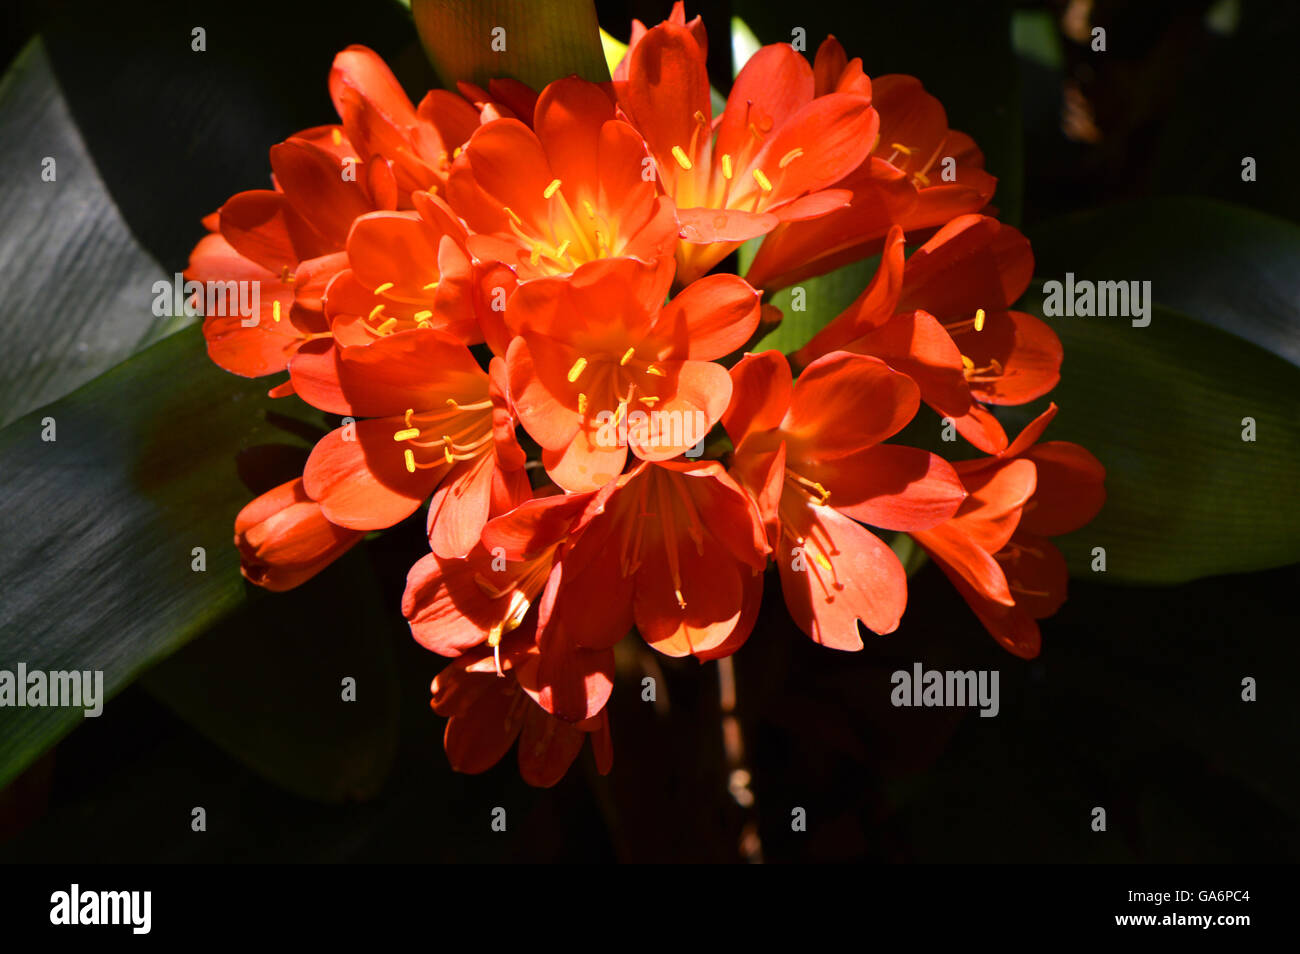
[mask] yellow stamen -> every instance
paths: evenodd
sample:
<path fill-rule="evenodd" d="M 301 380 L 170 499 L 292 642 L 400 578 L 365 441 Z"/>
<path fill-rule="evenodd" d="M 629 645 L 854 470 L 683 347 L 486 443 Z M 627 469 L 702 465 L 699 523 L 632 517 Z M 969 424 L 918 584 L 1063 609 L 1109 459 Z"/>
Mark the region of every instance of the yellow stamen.
<path fill-rule="evenodd" d="M 686 601 L 680 589 L 681 588 L 675 588 L 674 593 L 680 608 L 685 609 L 687 605 Z"/>
<path fill-rule="evenodd" d="M 454 159 L 458 157 L 461 153 L 464 147 L 458 146 L 452 151 L 452 158 Z"/>
<path fill-rule="evenodd" d="M 383 303 L 377 305 L 373 308 L 369 314 L 369 319 L 373 320 L 382 312 L 384 307 Z"/>
<path fill-rule="evenodd" d="M 419 437 L 421 432 L 419 428 L 409 428 L 395 432 L 393 438 L 396 442 L 400 442 Z"/>
<path fill-rule="evenodd" d="M 539 263 L 540 257 L 540 246 L 537 244 L 533 244 L 530 256 L 530 264 L 535 266 Z"/>
<path fill-rule="evenodd" d="M 390 282 L 386 282 L 374 289 L 374 295 L 379 295 L 394 287 L 394 283 Z"/>
<path fill-rule="evenodd" d="M 702 112 L 703 111 L 696 110 L 694 113 L 694 117 L 697 122 L 704 125 L 708 125 L 708 120 Z"/>
<path fill-rule="evenodd" d="M 792 161 L 803 154 L 803 149 L 796 147 L 785 154 L 779 161 L 779 167 L 783 169 L 787 167 Z"/>
<path fill-rule="evenodd" d="M 426 320 L 432 316 L 432 311 L 428 310 L 422 310 L 415 313 L 414 316 L 415 320 L 420 321 Z"/>
<path fill-rule="evenodd" d="M 455 461 L 455 457 L 452 450 L 452 441 L 450 437 L 446 435 L 443 435 L 442 439 L 444 443 L 444 456 L 447 463 L 452 465 Z"/>
<path fill-rule="evenodd" d="M 587 366 L 587 360 L 583 357 L 579 357 L 570 368 L 567 374 L 567 380 L 571 383 L 575 383 L 578 378 L 583 372 Z"/>
<path fill-rule="evenodd" d="M 436 280 L 423 286 L 423 290 L 433 290 L 437 288 L 440 282 Z"/>
<path fill-rule="evenodd" d="M 927 176 L 920 172 L 913 173 L 915 179 L 921 182 L 922 186 L 930 186 L 930 181 Z"/>
<path fill-rule="evenodd" d="M 620 359 L 620 365 L 624 366 L 631 360 L 635 353 L 635 348 L 630 346 Z"/>
<path fill-rule="evenodd" d="M 592 203 L 588 200 L 583 200 L 582 204 L 585 212 L 590 217 L 594 219 L 597 217 L 596 211 Z"/>
<path fill-rule="evenodd" d="M 985 319 L 985 311 L 982 309 L 977 309 L 974 319 L 974 328 L 977 332 L 982 331 Z"/>
<path fill-rule="evenodd" d="M 518 215 L 509 207 L 503 207 L 504 211 L 511 217 L 516 224 L 522 225 L 522 221 Z"/>
<path fill-rule="evenodd" d="M 755 169 L 752 173 L 753 178 L 764 192 L 771 192 L 773 188 L 771 182 L 761 170 Z"/>
<path fill-rule="evenodd" d="M 905 155 L 909 156 L 913 153 L 911 149 L 899 143 L 891 143 L 891 148 Z"/>
<path fill-rule="evenodd" d="M 281 302 L 278 300 L 274 300 L 272 309 L 273 313 L 273 320 L 277 322 L 281 321 Z"/>
<path fill-rule="evenodd" d="M 555 257 L 558 258 L 563 258 L 572 240 L 566 238 L 557 249 Z"/>
<path fill-rule="evenodd" d="M 404 456 L 405 466 L 408 472 L 414 473 L 416 469 L 413 451 L 409 448 L 404 451 Z"/>
<path fill-rule="evenodd" d="M 341 131 L 336 128 L 331 131 L 332 142 L 336 145 L 340 145 L 342 141 Z"/>
<path fill-rule="evenodd" d="M 970 358 L 963 354 L 961 357 L 964 369 L 973 371 L 975 367 L 974 362 Z"/>
<path fill-rule="evenodd" d="M 730 181 L 733 177 L 733 173 L 732 162 L 730 154 L 723 154 L 721 158 L 723 173 L 725 179 Z"/>
<path fill-rule="evenodd" d="M 824 570 L 833 571 L 833 568 L 830 562 L 824 554 L 819 551 L 813 553 L 814 559 Z"/>
<path fill-rule="evenodd" d="M 551 181 L 545 189 L 543 194 L 545 199 L 550 199 L 560 188 L 562 183 L 560 179 L 556 178 Z"/>
<path fill-rule="evenodd" d="M 682 169 L 688 171 L 693 168 L 693 164 L 691 160 L 680 146 L 674 145 L 671 151 L 674 158 Z"/>
<path fill-rule="evenodd" d="M 376 329 L 380 334 L 387 334 L 398 323 L 398 319 L 394 318 L 389 318 Z"/>
<path fill-rule="evenodd" d="M 586 414 L 588 403 L 587 395 L 584 393 L 579 393 L 578 400 L 578 409 L 580 414 Z"/>
<path fill-rule="evenodd" d="M 665 376 L 665 372 L 654 365 L 651 364 L 646 367 L 646 373 L 655 376 Z"/>

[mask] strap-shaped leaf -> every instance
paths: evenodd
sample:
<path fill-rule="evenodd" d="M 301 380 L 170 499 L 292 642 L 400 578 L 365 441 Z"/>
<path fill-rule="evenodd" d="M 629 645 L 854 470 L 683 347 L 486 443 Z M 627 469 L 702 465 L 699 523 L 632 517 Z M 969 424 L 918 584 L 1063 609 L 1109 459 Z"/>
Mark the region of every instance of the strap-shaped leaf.
<path fill-rule="evenodd" d="M 514 0 L 412 0 L 412 14 L 422 41 L 438 74 L 450 88 L 456 81 L 469 81 L 484 86 L 494 77 L 512 77 L 540 90 L 547 82 L 573 74 L 597 83 L 610 78 L 602 46 L 593 0 L 534 0 L 525 4 Z"/>
<path fill-rule="evenodd" d="M 272 402 L 264 396 L 265 382 L 241 380 L 212 365 L 196 331 L 163 340 L 54 404 L 22 417 L 0 432 L 0 578 L 6 582 L 0 609 L 0 668 L 14 671 L 21 661 L 31 671 L 103 670 L 105 695 L 111 696 L 141 673 L 250 600 L 232 541 L 233 516 L 254 495 L 239 478 L 257 460 L 252 448 L 269 445 L 301 458 L 310 440 L 326 426 L 322 416 L 296 401 Z M 0 786 L 81 721 L 79 708 L 5 708 L 0 736 Z M 382 706 L 344 745 L 335 737 L 340 782 L 316 794 L 327 798 L 368 790 L 368 775 L 345 766 L 368 749 L 383 751 L 391 725 Z M 313 607 L 291 597 L 275 606 L 257 593 L 255 612 L 282 624 L 285 640 L 301 646 L 304 632 L 338 623 L 340 608 L 321 601 Z M 342 598 L 364 599 L 365 578 L 354 573 L 342 584 L 319 581 L 326 592 L 334 585 Z M 376 649 L 368 644 L 355 646 L 357 671 L 383 672 L 383 664 L 362 659 Z M 280 779 L 301 792 L 325 774 L 319 768 L 302 780 Z M 336 699 L 342 672 L 329 676 L 331 706 Z M 218 740 L 234 748 L 234 735 L 208 727 Z M 269 758 L 254 755 L 252 763 L 273 775 Z M 206 569 L 195 571 L 198 547 L 202 548 Z M 177 703 L 183 713 L 199 709 L 183 699 Z M 247 712 L 265 711 L 254 695 Z M 376 677 L 363 692 L 380 692 Z M 247 657 L 250 672 L 262 660 Z M 362 764 L 379 765 L 370 755 Z"/>
<path fill-rule="evenodd" d="M 1066 350 L 1061 383 L 1051 396 L 1061 408 L 1044 439 L 1077 441 L 1097 456 L 1106 468 L 1107 502 L 1092 524 L 1060 540 L 1075 574 L 1092 576 L 1093 547 L 1106 549 L 1106 573 L 1098 579 L 1147 584 L 1175 583 L 1218 574 L 1256 571 L 1300 561 L 1300 369 L 1250 343 L 1168 309 L 1156 307 L 1147 327 L 1134 327 L 1129 319 L 1112 317 L 1048 318 Z M 1002 414 L 1011 434 L 1038 406 L 1005 410 Z"/>

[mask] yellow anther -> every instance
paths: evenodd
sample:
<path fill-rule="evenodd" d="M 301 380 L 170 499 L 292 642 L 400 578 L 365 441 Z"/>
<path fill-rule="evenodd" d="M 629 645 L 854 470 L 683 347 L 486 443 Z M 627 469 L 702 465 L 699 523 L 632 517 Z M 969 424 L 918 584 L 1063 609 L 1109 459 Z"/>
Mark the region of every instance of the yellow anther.
<path fill-rule="evenodd" d="M 489 632 L 487 643 L 489 647 L 497 647 L 501 641 L 503 629 L 503 625 L 499 623 L 492 626 Z"/>
<path fill-rule="evenodd" d="M 404 414 L 404 422 L 409 428 L 411 425 L 411 420 L 413 413 L 413 408 L 407 408 Z M 452 399 L 448 399 L 449 401 Z"/>
<path fill-rule="evenodd" d="M 452 153 L 452 158 L 455 159 L 461 154 L 463 150 L 463 146 L 457 146 Z"/>
<path fill-rule="evenodd" d="M 567 250 L 571 243 L 571 240 L 566 238 L 557 249 L 555 257 L 558 258 L 563 258 Z"/>
<path fill-rule="evenodd" d="M 927 176 L 920 172 L 916 172 L 912 176 L 924 186 L 930 186 L 930 181 Z"/>
<path fill-rule="evenodd" d="M 651 364 L 646 367 L 646 373 L 655 376 L 665 376 L 665 372 L 654 365 Z"/>
<path fill-rule="evenodd" d="M 974 370 L 975 364 L 970 358 L 963 354 L 961 358 L 964 368 L 969 371 Z"/>
<path fill-rule="evenodd" d="M 687 605 L 687 603 L 680 589 L 681 588 L 675 588 L 674 593 L 680 608 L 685 609 Z"/>
<path fill-rule="evenodd" d="M 444 436 L 444 458 L 447 464 L 454 464 L 455 459 L 449 438 Z"/>
<path fill-rule="evenodd" d="M 635 353 L 635 348 L 630 346 L 620 359 L 620 365 L 625 366 L 633 357 Z"/>
<path fill-rule="evenodd" d="M 414 473 L 416 469 L 414 455 L 412 450 L 408 448 L 404 452 L 404 456 L 405 466 L 408 472 Z"/>
<path fill-rule="evenodd" d="M 374 295 L 379 295 L 394 287 L 394 283 L 390 282 L 386 282 L 374 289 Z"/>
<path fill-rule="evenodd" d="M 389 318 L 379 326 L 376 330 L 379 334 L 387 334 L 390 330 L 397 325 L 399 319 L 393 318 Z"/>
<path fill-rule="evenodd" d="M 583 200 L 582 205 L 587 215 L 593 219 L 597 217 L 595 208 L 589 200 Z"/>
<path fill-rule="evenodd" d="M 587 366 L 587 360 L 583 357 L 579 357 L 572 365 L 567 374 L 567 380 L 571 383 L 575 383 Z"/>
<path fill-rule="evenodd" d="M 430 318 L 433 314 L 431 310 L 422 310 L 414 313 L 414 319 L 417 321 L 422 321 Z"/>
<path fill-rule="evenodd" d="M 660 400 L 659 396 L 654 395 L 640 396 L 638 400 L 648 406 L 652 407 Z"/>
<path fill-rule="evenodd" d="M 578 410 L 580 414 L 586 414 L 588 403 L 587 395 L 584 393 L 579 393 L 578 398 Z"/>
<path fill-rule="evenodd" d="M 373 320 L 381 314 L 385 305 L 381 302 L 371 310 L 369 314 L 369 319 Z"/>
<path fill-rule="evenodd" d="M 764 192 L 771 192 L 773 187 L 766 175 L 760 169 L 755 169 L 752 173 L 753 178 Z"/>
<path fill-rule="evenodd" d="M 423 286 L 423 290 L 427 291 L 436 289 L 440 282 L 436 280 Z"/>
<path fill-rule="evenodd" d="M 560 188 L 562 183 L 560 179 L 556 178 L 549 183 L 545 189 L 543 194 L 545 199 L 550 199 Z"/>
<path fill-rule="evenodd" d="M 985 320 L 985 311 L 981 308 L 976 311 L 974 318 L 974 328 L 977 332 L 982 331 Z"/>
<path fill-rule="evenodd" d="M 697 110 L 694 113 L 694 117 L 697 123 L 704 125 L 708 125 L 708 119 L 701 111 Z"/>
<path fill-rule="evenodd" d="M 272 310 L 273 316 L 273 320 L 277 322 L 281 321 L 281 302 L 278 300 L 274 300 Z"/>
<path fill-rule="evenodd" d="M 793 160 L 799 157 L 803 154 L 803 150 L 799 147 L 795 147 L 785 154 L 779 161 L 779 167 L 783 169 L 787 167 Z"/>
<path fill-rule="evenodd" d="M 680 146 L 674 145 L 671 151 L 674 158 L 682 169 L 688 171 L 693 168 L 693 164 L 691 160 Z"/>
<path fill-rule="evenodd" d="M 509 207 L 503 207 L 503 209 L 512 219 L 517 225 L 522 225 L 522 219 Z"/>
<path fill-rule="evenodd" d="M 340 145 L 342 141 L 342 135 L 339 129 L 336 128 L 331 131 L 332 142 L 336 145 Z"/>
<path fill-rule="evenodd" d="M 828 571 L 833 571 L 833 567 L 825 555 L 819 551 L 813 554 L 815 561 L 824 569 Z"/>
<path fill-rule="evenodd" d="M 899 143 L 891 143 L 891 148 L 908 156 L 912 155 L 912 150 L 909 148 Z"/>
<path fill-rule="evenodd" d="M 539 263 L 540 257 L 540 246 L 537 244 L 533 244 L 530 256 L 530 264 L 535 266 Z"/>
<path fill-rule="evenodd" d="M 730 154 L 723 154 L 721 160 L 724 178 L 727 180 L 731 180 L 733 176 L 732 160 Z"/>
<path fill-rule="evenodd" d="M 397 442 L 401 442 L 419 437 L 421 432 L 419 428 L 409 428 L 394 432 L 393 439 Z"/>

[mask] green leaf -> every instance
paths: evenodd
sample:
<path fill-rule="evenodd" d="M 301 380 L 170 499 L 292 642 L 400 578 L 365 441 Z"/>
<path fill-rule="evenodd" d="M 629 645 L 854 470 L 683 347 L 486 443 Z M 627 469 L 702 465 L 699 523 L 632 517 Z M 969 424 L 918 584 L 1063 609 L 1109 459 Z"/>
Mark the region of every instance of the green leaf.
<path fill-rule="evenodd" d="M 602 47 L 593 0 L 535 0 L 526 4 L 513 0 L 412 0 L 412 12 L 419 35 L 438 74 L 450 88 L 457 81 L 467 80 L 485 87 L 493 77 L 513 77 L 538 90 L 551 81 L 573 74 L 597 83 L 611 78 Z"/>
<path fill-rule="evenodd" d="M 1150 281 L 1155 302 L 1193 317 L 1248 340 L 1300 366 L 1300 226 L 1222 201 L 1196 198 L 1152 198 L 1054 219 L 1030 230 L 1039 275 L 1062 280 L 1067 270 L 1080 279 Z"/>
<path fill-rule="evenodd" d="M 0 424 L 8 423 L 34 408 L 62 396 L 188 321 L 151 315 L 152 283 L 165 277 L 162 269 L 138 242 L 115 205 L 80 134 L 54 73 L 43 41 L 38 37 L 26 45 L 0 83 L 0 166 L 7 170 L 11 187 L 0 191 L 0 282 L 0 332 L 17 345 L 0 350 Z"/>
<path fill-rule="evenodd" d="M 399 689 L 385 619 L 397 613 L 397 607 L 383 605 L 366 553 L 354 551 L 307 584 L 287 593 L 250 592 L 243 607 L 142 677 L 142 685 L 212 740 L 269 779 L 300 796 L 330 802 L 366 799 L 378 793 L 396 752 Z M 344 699 L 344 679 L 352 679 L 353 697 Z"/>
<path fill-rule="evenodd" d="M 839 268 L 829 274 L 805 280 L 772 296 L 768 301 L 782 310 L 783 321 L 753 348 L 755 352 L 773 349 L 788 353 L 798 349 L 857 298 L 870 282 L 879 263 L 879 256 Z M 749 266 L 742 248 L 742 269 Z M 795 308 L 796 303 L 802 305 L 801 311 Z"/>
<path fill-rule="evenodd" d="M 1086 527 L 1059 540 L 1074 573 L 1089 576 L 1093 547 L 1106 548 L 1106 580 L 1145 584 L 1175 583 L 1212 575 L 1255 571 L 1300 561 L 1300 494 L 1300 369 L 1254 345 L 1168 309 L 1156 307 L 1148 327 L 1133 327 L 1128 318 L 1048 318 L 1065 348 L 1062 382 L 1050 396 L 1061 408 L 1044 439 L 1079 442 L 1098 457 L 1107 470 L 1107 501 L 1099 516 Z M 1012 433 L 1042 405 L 1002 411 Z M 1255 441 L 1243 440 L 1245 418 L 1255 421 Z"/>
<path fill-rule="evenodd" d="M 211 364 L 197 331 L 165 339 L 63 399 L 14 422 L 0 432 L 0 520 L 0 576 L 7 588 L 0 621 L 0 668 L 25 662 L 29 670 L 102 670 L 108 697 L 205 629 L 250 601 L 231 536 L 234 515 L 254 495 L 240 479 L 275 457 L 288 455 L 299 465 L 309 443 L 325 429 L 324 417 L 300 402 L 272 402 L 265 397 L 265 383 L 237 378 Z M 0 787 L 82 720 L 82 710 L 48 707 L 7 710 L 0 745 Z M 205 548 L 206 570 L 193 571 L 194 547 Z M 260 490 L 293 475 L 262 476 Z M 42 440 L 52 419 L 55 440 Z"/>

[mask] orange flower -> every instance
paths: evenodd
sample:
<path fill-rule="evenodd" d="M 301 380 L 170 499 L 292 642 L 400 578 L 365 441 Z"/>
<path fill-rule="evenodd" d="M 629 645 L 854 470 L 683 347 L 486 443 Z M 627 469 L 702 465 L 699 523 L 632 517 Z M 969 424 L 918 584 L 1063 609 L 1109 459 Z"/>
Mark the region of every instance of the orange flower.
<path fill-rule="evenodd" d="M 209 233 L 193 250 L 185 278 L 197 281 L 259 281 L 260 314 L 256 323 L 245 327 L 243 316 L 209 316 L 203 325 L 211 358 L 222 367 L 252 378 L 282 371 L 303 342 L 330 334 L 321 301 L 327 285 L 347 264 L 345 249 L 354 221 L 369 212 L 411 207 L 413 190 L 441 188 L 450 160 L 447 151 L 467 139 L 479 122 L 479 112 L 466 101 L 446 91 L 432 91 L 416 111 L 383 61 L 366 47 L 352 46 L 337 55 L 330 73 L 330 91 L 343 124 L 305 130 L 270 149 L 274 189 L 239 192 L 203 222 Z"/>
<path fill-rule="evenodd" d="M 462 556 L 474 546 L 485 522 L 495 513 L 509 509 L 530 495 L 506 402 L 504 366 L 498 358 L 488 376 L 463 344 L 440 331 L 419 328 L 386 336 L 364 346 L 303 348 L 290 366 L 296 392 L 309 403 L 331 413 L 369 418 L 342 426 L 323 438 L 311 453 L 304 472 L 304 487 L 331 522 L 356 530 L 384 529 L 406 518 L 437 490 L 430 508 L 429 537 L 434 551 L 448 557 Z"/>
<path fill-rule="evenodd" d="M 941 226 L 957 216 L 977 212 L 989 204 L 997 180 L 984 171 L 982 154 L 970 136 L 949 129 L 942 105 L 911 76 L 887 75 L 871 80 L 868 92 L 879 118 L 879 131 L 869 157 L 833 186 L 849 193 L 849 203 L 816 219 L 783 224 L 765 239 L 745 276 L 752 284 L 771 292 L 873 254 L 893 224 L 910 233 Z M 856 88 L 863 80 L 860 60 L 848 61 L 842 46 L 831 36 L 819 47 L 814 65 L 818 97 L 847 84 Z"/>
<path fill-rule="evenodd" d="M 1090 521 L 1105 503 L 1104 468 L 1088 450 L 1069 442 L 1036 443 L 1057 410 L 1055 403 L 1026 427 L 1011 445 L 994 457 L 958 462 L 955 466 L 970 495 L 950 521 L 912 535 L 943 570 L 993 637 L 1007 650 L 1024 658 L 1034 658 L 1040 652 L 1041 638 L 1037 620 L 1053 615 L 1065 599 L 1069 576 L 1063 556 L 1048 538 L 1076 530 Z"/>
<path fill-rule="evenodd" d="M 634 129 L 615 117 L 614 104 L 600 86 L 574 77 L 550 83 L 537 98 L 533 128 L 514 118 L 489 120 L 473 134 L 451 170 L 447 194 L 450 204 L 470 229 L 469 250 L 481 262 L 499 261 L 513 268 L 520 279 L 572 273 L 580 264 L 613 256 L 634 256 L 652 262 L 670 249 L 677 232 L 671 202 L 657 196 L 653 182 L 642 176 L 645 147 Z"/>
<path fill-rule="evenodd" d="M 570 492 L 596 489 L 617 476 L 625 465 L 628 449 L 643 460 L 671 460 L 700 441 L 720 418 L 730 396 L 731 379 L 715 360 L 743 346 L 758 326 L 758 295 L 741 279 L 732 275 L 709 276 L 692 284 L 661 308 L 671 280 L 672 259 L 657 266 L 622 257 L 583 264 L 570 279 L 539 279 L 522 284 L 509 300 L 504 319 L 513 338 L 507 356 L 512 398 L 522 426 L 543 447 L 542 460 L 553 481 Z"/>
<path fill-rule="evenodd" d="M 886 529 L 905 530 L 932 527 L 950 518 L 966 494 L 952 467 L 938 456 L 916 448 L 880 443 L 907 424 L 919 406 L 917 385 L 876 358 L 840 352 L 815 360 L 793 384 L 788 363 L 777 351 L 748 355 L 732 369 L 733 398 L 723 422 L 736 447 L 731 471 L 756 499 L 764 519 L 788 608 L 797 624 L 816 642 L 844 651 L 863 648 L 857 626 L 859 620 L 879 634 L 895 630 L 906 604 L 906 575 L 893 550 L 855 520 Z"/>
<path fill-rule="evenodd" d="M 866 79 L 818 97 L 812 67 L 787 44 L 770 45 L 757 52 L 738 74 L 723 115 L 713 120 L 702 33 L 675 22 L 665 22 L 647 31 L 628 49 L 626 77 L 614 83 L 621 108 L 644 138 L 654 157 L 662 189 L 675 201 L 683 241 L 677 245 L 678 281 L 685 284 L 702 275 L 744 241 L 769 233 L 781 223 L 818 218 L 847 204 L 850 193 L 828 188 L 863 163 L 879 126 Z"/>
<path fill-rule="evenodd" d="M 1062 351 L 1057 335 L 1040 319 L 1009 307 L 1024 291 L 1032 277 L 1033 259 L 1028 241 L 1017 230 L 987 216 L 969 215 L 955 219 L 905 261 L 901 226 L 892 227 L 877 274 L 864 293 L 793 355 L 797 366 L 838 348 L 878 356 L 914 379 L 920 387 L 922 400 L 953 422 L 959 433 L 981 450 L 994 454 L 1006 448 L 1006 436 L 1000 424 L 982 404 L 1021 404 L 1044 395 L 1058 382 Z"/>
<path fill-rule="evenodd" d="M 536 674 L 538 659 L 531 632 L 521 632 L 509 638 L 497 660 L 484 648 L 466 653 L 441 672 L 432 683 L 434 712 L 449 717 L 444 736 L 444 747 L 453 769 L 470 774 L 481 773 L 495 765 L 518 739 L 518 762 L 521 775 L 530 786 L 551 787 L 561 779 L 590 737 L 599 773 L 607 774 L 612 765 L 612 745 L 607 711 L 572 725 L 549 714 L 537 702 Z"/>
<path fill-rule="evenodd" d="M 305 494 L 302 479 L 295 479 L 264 493 L 243 508 L 235 520 L 235 542 L 241 553 L 241 571 L 249 581 L 272 591 L 282 591 L 294 588 L 315 575 L 361 540 L 365 534 L 333 525 L 323 516 L 320 506 Z"/>

